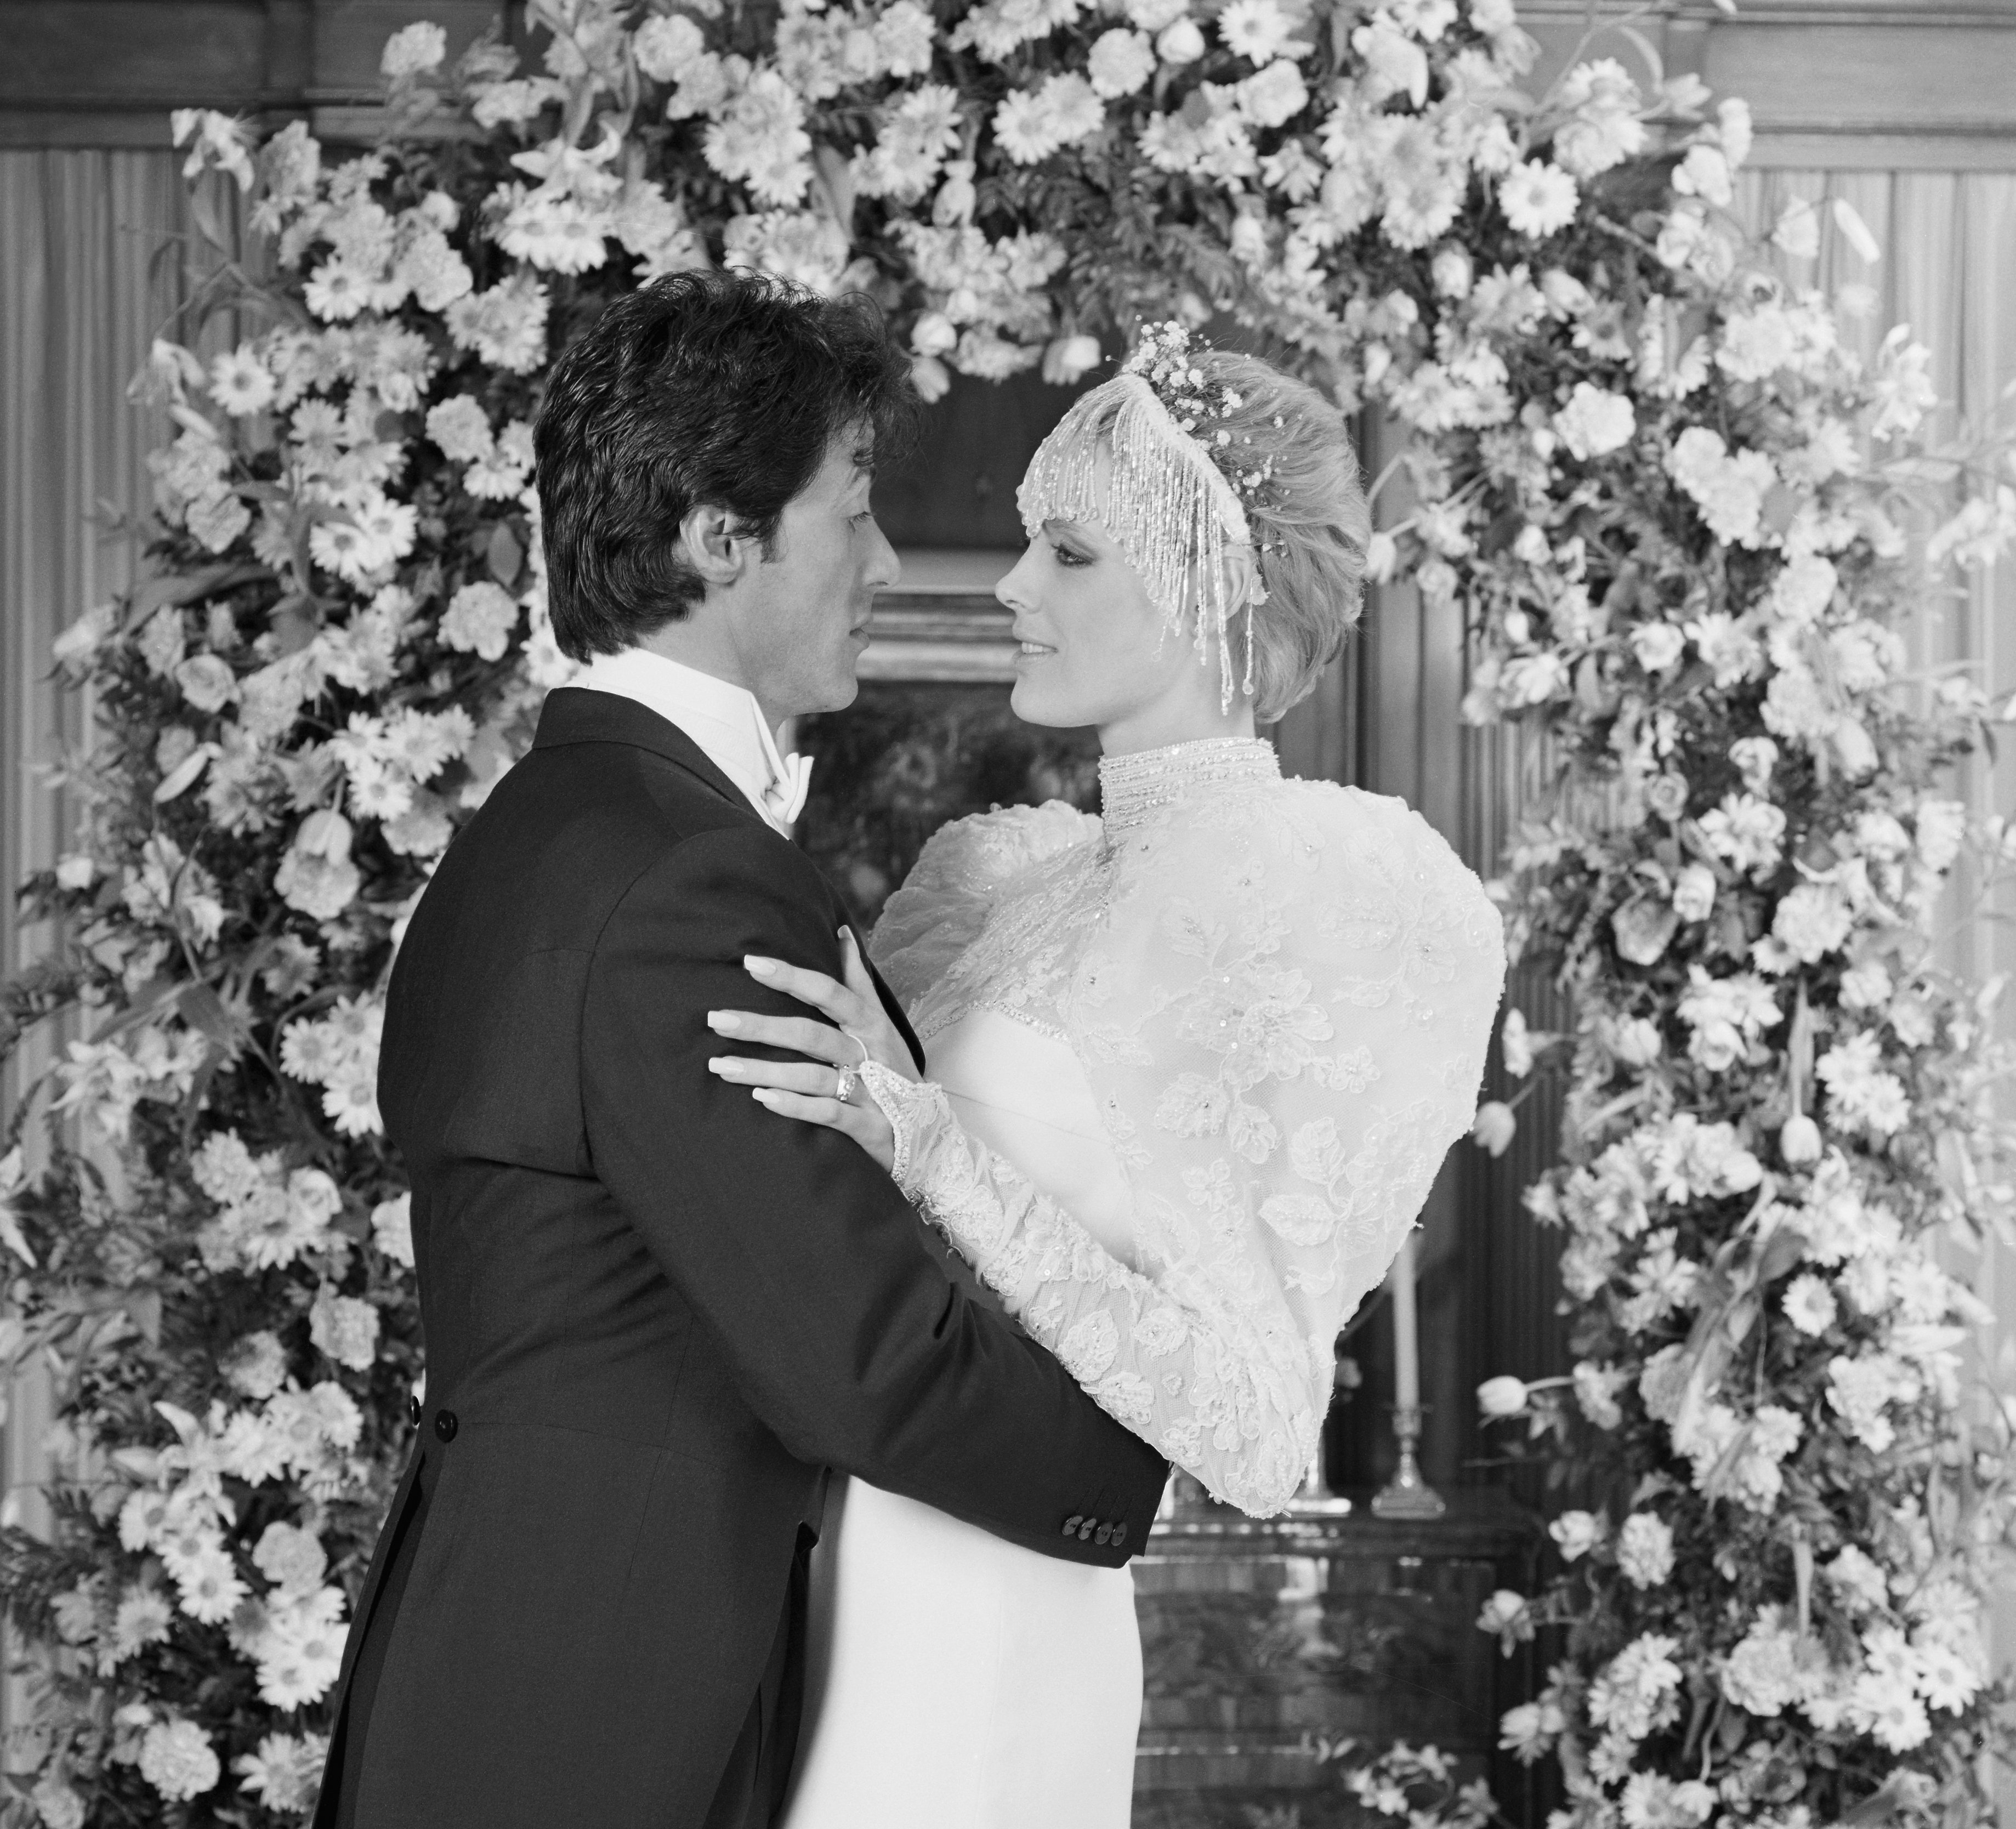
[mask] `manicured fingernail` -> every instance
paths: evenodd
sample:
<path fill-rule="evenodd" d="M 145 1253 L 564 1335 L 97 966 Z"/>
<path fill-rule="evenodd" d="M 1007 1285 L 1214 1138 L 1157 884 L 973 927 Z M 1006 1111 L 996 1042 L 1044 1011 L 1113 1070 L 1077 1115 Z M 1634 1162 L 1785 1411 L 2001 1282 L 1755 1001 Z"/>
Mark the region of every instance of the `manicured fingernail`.
<path fill-rule="evenodd" d="M 771 1105 L 774 1096 L 772 1089 L 766 1088 L 752 1089 L 752 1096 L 758 1102 L 768 1107 Z"/>
<path fill-rule="evenodd" d="M 708 1025 L 717 1031 L 731 1032 L 739 1030 L 741 1026 L 739 1017 L 733 1013 L 726 1011 L 713 1011 L 707 1014 L 707 1020 Z"/>
<path fill-rule="evenodd" d="M 744 960 L 745 969 L 754 975 L 767 978 L 774 974 L 777 969 L 776 961 L 749 955 Z"/>
<path fill-rule="evenodd" d="M 727 1057 L 711 1057 L 707 1064 L 709 1070 L 715 1074 L 725 1076 L 733 1071 L 733 1064 Z"/>

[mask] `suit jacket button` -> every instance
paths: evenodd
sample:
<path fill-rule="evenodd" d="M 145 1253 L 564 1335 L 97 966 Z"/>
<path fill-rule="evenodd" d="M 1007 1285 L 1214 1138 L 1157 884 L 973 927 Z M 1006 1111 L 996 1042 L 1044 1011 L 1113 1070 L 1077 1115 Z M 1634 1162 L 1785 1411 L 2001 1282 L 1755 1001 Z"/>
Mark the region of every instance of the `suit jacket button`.
<path fill-rule="evenodd" d="M 1127 1534 L 1128 1527 L 1124 1521 L 1113 1526 L 1111 1543 L 1114 1546 L 1118 1547 L 1123 1544 Z"/>
<path fill-rule="evenodd" d="M 1077 1534 L 1080 1541 L 1089 1540 L 1093 1534 L 1097 1521 L 1095 1518 L 1087 1517 L 1081 1525 Z"/>
<path fill-rule="evenodd" d="M 444 1409 L 437 1413 L 434 1425 L 435 1434 L 444 1444 L 452 1440 L 458 1431 L 459 1420 L 452 1410 Z"/>
<path fill-rule="evenodd" d="M 1103 1546 L 1110 1542 L 1115 1527 L 1109 1524 L 1102 1524 L 1098 1527 L 1094 1536 L 1094 1542 Z"/>
<path fill-rule="evenodd" d="M 1082 1514 L 1072 1514 L 1064 1521 L 1061 1535 L 1067 1537 L 1073 1536 L 1077 1531 L 1082 1521 Z"/>
<path fill-rule="evenodd" d="M 409 1396 L 409 1412 L 410 1425 L 417 1428 L 421 1422 L 423 1412 L 422 1406 L 417 1396 Z"/>

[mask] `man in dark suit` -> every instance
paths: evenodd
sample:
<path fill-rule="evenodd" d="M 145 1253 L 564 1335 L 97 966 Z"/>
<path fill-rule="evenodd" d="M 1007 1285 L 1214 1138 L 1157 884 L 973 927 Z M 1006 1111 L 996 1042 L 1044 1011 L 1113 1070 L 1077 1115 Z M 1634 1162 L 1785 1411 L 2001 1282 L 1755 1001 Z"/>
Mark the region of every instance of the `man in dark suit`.
<path fill-rule="evenodd" d="M 843 1469 L 1047 1554 L 1118 1566 L 1144 1539 L 1167 1470 L 1154 1453 L 1096 1408 L 1053 1359 L 948 1277 L 895 1184 L 842 1136 L 781 1122 L 707 1071 L 712 1010 L 797 1006 L 757 987 L 742 961 L 767 955 L 841 975 L 841 903 L 782 830 L 804 779 L 776 754 L 776 722 L 851 702 L 872 596 L 897 568 L 867 504 L 873 448 L 909 411 L 905 363 L 865 303 L 827 303 L 751 279 L 682 274 L 617 302 L 555 366 L 536 445 L 554 635 L 589 671 L 547 699 L 534 746 L 454 841 L 414 914 L 391 980 L 379 1087 L 387 1129 L 407 1165 L 429 1367 L 412 1456 L 355 1611 L 317 1829 L 758 1829 L 778 1808 L 796 1738 L 807 1554 L 818 1532 L 826 1467 Z"/>

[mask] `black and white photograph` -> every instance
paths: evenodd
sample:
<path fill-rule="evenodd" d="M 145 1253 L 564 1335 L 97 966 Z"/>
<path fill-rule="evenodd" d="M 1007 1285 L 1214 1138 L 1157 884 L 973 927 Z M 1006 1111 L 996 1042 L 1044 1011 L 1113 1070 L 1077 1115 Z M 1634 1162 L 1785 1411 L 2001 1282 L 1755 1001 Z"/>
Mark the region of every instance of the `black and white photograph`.
<path fill-rule="evenodd" d="M 2016 91 L 2015 0 L 0 0 L 0 1829 L 2003 1829 L 2016 1808 Z"/>

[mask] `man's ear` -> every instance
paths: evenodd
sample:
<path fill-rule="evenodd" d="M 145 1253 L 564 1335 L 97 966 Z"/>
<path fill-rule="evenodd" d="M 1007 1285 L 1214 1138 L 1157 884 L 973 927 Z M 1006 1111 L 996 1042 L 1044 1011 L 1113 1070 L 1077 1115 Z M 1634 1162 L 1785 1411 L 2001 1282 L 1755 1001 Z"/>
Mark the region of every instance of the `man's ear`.
<path fill-rule="evenodd" d="M 679 545 L 686 561 L 706 584 L 718 588 L 730 588 L 744 574 L 753 542 L 739 529 L 736 517 L 724 508 L 702 504 L 690 509 L 679 524 Z"/>

